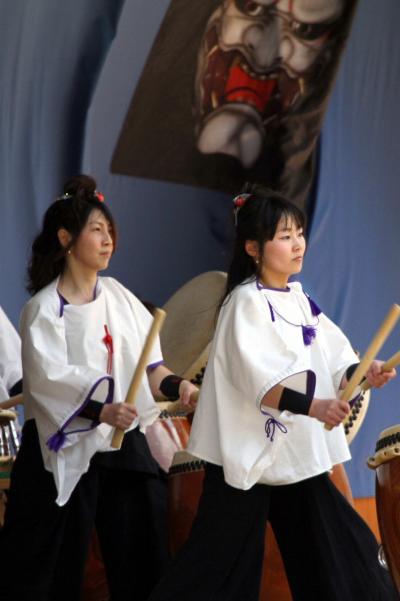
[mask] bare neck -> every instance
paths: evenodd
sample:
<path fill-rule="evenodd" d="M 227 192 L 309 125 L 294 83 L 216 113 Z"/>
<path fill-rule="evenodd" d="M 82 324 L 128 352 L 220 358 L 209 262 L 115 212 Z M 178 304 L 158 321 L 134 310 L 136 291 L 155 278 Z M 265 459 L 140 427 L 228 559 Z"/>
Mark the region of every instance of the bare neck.
<path fill-rule="evenodd" d="M 262 284 L 268 288 L 284 289 L 287 288 L 289 278 L 286 274 L 282 274 L 273 272 L 269 272 L 263 269 L 261 272 L 260 277 Z"/>
<path fill-rule="evenodd" d="M 69 303 L 77 305 L 85 304 L 93 300 L 94 292 L 97 281 L 97 272 L 89 271 L 77 270 L 67 267 L 60 277 L 58 285 L 58 290 L 61 295 L 68 300 Z"/>

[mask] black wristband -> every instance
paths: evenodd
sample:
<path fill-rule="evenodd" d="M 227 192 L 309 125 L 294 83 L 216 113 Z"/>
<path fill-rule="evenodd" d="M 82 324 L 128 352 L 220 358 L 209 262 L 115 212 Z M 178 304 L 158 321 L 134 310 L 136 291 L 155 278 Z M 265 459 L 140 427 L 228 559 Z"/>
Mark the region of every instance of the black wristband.
<path fill-rule="evenodd" d="M 308 415 L 312 399 L 305 394 L 297 392 L 291 389 L 284 387 L 279 403 L 279 410 L 283 411 L 286 410 L 296 414 Z"/>
<path fill-rule="evenodd" d="M 359 364 L 360 363 L 356 363 L 349 366 L 346 370 L 345 375 L 348 382 L 351 378 L 356 369 L 358 368 Z"/>
<path fill-rule="evenodd" d="M 165 377 L 161 382 L 159 388 L 163 395 L 169 399 L 174 400 L 179 399 L 179 390 L 180 384 L 184 379 L 174 374 L 172 374 Z"/>
<path fill-rule="evenodd" d="M 23 392 L 23 382 L 21 378 L 20 380 L 15 383 L 9 390 L 8 392 L 9 392 L 10 397 L 12 397 Z"/>
<path fill-rule="evenodd" d="M 84 418 L 92 421 L 98 424 L 100 423 L 100 414 L 104 405 L 100 401 L 90 400 L 81 411 L 78 415 L 78 417 Z"/>

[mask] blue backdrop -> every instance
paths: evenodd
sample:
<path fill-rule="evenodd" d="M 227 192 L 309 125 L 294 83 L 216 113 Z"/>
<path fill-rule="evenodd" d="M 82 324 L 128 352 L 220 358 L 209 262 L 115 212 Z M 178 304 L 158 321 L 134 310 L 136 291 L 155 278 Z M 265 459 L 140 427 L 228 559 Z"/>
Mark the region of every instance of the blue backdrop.
<path fill-rule="evenodd" d="M 59 193 L 66 178 L 80 170 L 94 173 L 119 224 L 120 246 L 109 271 L 140 296 L 161 305 L 183 282 L 208 269 L 225 269 L 230 200 L 222 194 L 172 184 L 110 175 L 110 159 L 129 103 L 154 38 L 170 0 L 73 0 L 63 5 L 52 0 L 20 0 L 14 4 L 2 1 L 0 15 L 0 83 L 1 87 L 0 170 L 0 200 L 3 219 L 0 240 L 2 290 L 0 302 L 15 324 L 27 296 L 24 290 L 26 264 L 31 240 L 37 231 L 45 208 Z M 397 33 L 400 11 L 398 0 L 361 0 L 326 117 L 322 136 L 319 184 L 306 264 L 301 280 L 326 313 L 339 324 L 362 353 L 391 304 L 400 299 L 398 233 L 400 222 L 396 193 L 400 183 L 400 154 L 397 91 L 399 79 L 400 43 Z M 372 452 L 380 430 L 399 421 L 399 381 L 374 394 L 366 422 L 352 446 L 353 460 L 348 469 L 355 496 L 373 495 L 373 475 L 365 466 L 365 458 Z M 391 337 L 381 354 L 384 359 L 400 348 L 398 329 Z"/>

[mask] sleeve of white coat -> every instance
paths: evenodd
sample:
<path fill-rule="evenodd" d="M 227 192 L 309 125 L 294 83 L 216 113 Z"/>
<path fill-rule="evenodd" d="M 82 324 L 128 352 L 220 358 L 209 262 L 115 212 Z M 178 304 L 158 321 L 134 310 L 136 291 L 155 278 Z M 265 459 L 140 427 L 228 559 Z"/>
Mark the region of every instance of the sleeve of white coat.
<path fill-rule="evenodd" d="M 224 379 L 241 392 L 244 398 L 252 401 L 259 405 L 267 392 L 274 386 L 290 376 L 296 374 L 298 363 L 296 354 L 287 348 L 275 329 L 267 308 L 259 304 L 253 295 L 242 293 L 232 297 L 223 305 L 219 318 L 215 357 L 219 373 Z M 312 396 L 315 388 L 315 377 L 313 372 L 305 370 L 303 380 L 306 393 L 306 387 Z"/>
<path fill-rule="evenodd" d="M 47 442 L 50 449 L 56 451 L 62 446 L 68 445 L 68 434 L 92 429 L 96 425 L 77 416 L 91 399 L 107 403 L 113 400 L 114 381 L 112 377 L 105 372 L 82 365 L 76 365 L 68 363 L 67 347 L 64 332 L 64 321 L 48 306 L 42 307 L 33 298 L 24 308 L 21 318 L 22 357 L 24 372 L 24 392 L 25 402 L 37 406 L 40 414 L 44 414 L 47 420 L 54 425 L 54 432 L 49 438 Z"/>
<path fill-rule="evenodd" d="M 351 365 L 360 362 L 348 339 L 338 326 L 331 321 L 327 316 L 322 313 L 319 316 L 318 336 L 324 337 L 324 352 L 329 366 L 332 379 L 336 390 L 339 391 L 340 384 L 343 376 L 347 368 Z"/>
<path fill-rule="evenodd" d="M 140 340 L 141 348 L 143 348 L 154 319 L 150 312 L 136 296 L 120 284 L 110 278 L 113 283 L 118 285 L 123 291 L 131 307 L 133 319 L 135 320 L 138 333 Z M 159 336 L 157 336 L 150 351 L 148 366 L 148 368 L 153 368 L 164 363 Z"/>
<path fill-rule="evenodd" d="M 14 385 L 21 380 L 22 376 L 21 349 L 21 342 L 18 334 L 1 307 L 0 308 L 0 401 L 9 397 L 9 392 Z"/>

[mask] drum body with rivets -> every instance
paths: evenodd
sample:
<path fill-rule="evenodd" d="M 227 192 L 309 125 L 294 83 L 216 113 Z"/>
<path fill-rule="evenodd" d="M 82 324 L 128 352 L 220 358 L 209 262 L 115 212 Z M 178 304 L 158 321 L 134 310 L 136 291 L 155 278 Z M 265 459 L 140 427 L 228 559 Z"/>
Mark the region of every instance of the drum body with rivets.
<path fill-rule="evenodd" d="M 9 489 L 9 483 L 10 475 L 13 463 L 19 447 L 19 441 L 15 425 L 16 415 L 13 411 L 5 410 L 0 410 L 0 490 Z"/>
<path fill-rule="evenodd" d="M 0 527 L 3 525 L 4 519 L 6 496 L 4 491 L 8 489 L 10 485 L 10 477 L 13 464 L 19 445 L 18 437 L 15 425 L 16 415 L 13 411 L 5 410 L 0 410 Z"/>
<path fill-rule="evenodd" d="M 384 430 L 380 435 L 376 447 L 375 455 L 368 460 L 369 467 L 376 470 L 376 500 L 379 526 L 385 558 L 398 591 L 400 594 L 400 424 Z"/>

